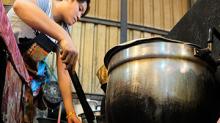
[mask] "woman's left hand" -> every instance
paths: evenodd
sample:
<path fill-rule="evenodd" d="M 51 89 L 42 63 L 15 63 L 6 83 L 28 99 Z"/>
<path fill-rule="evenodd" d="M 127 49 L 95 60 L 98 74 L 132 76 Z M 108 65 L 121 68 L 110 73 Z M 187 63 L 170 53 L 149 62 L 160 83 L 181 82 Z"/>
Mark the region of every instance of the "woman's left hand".
<path fill-rule="evenodd" d="M 81 122 L 77 116 L 75 115 L 73 116 L 72 116 L 67 119 L 68 123 L 81 123 Z"/>

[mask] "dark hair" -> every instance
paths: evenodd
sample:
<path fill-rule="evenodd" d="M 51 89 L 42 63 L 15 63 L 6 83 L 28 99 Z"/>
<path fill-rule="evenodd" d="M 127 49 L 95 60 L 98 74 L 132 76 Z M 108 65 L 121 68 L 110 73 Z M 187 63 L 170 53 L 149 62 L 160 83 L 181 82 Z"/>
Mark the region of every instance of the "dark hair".
<path fill-rule="evenodd" d="M 90 8 L 90 0 L 76 0 L 81 3 L 86 2 L 87 4 L 87 8 L 85 12 L 82 16 L 83 17 L 89 12 Z"/>

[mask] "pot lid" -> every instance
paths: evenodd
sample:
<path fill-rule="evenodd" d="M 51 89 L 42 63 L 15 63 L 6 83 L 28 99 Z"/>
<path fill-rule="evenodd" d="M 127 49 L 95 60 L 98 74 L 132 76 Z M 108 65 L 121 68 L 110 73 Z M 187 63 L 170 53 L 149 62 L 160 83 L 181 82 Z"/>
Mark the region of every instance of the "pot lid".
<path fill-rule="evenodd" d="M 109 64 L 109 63 L 111 59 L 115 54 L 124 49 L 137 45 L 145 43 L 160 42 L 168 42 L 179 43 L 192 46 L 197 48 L 200 49 L 200 47 L 198 45 L 190 43 L 177 40 L 169 39 L 170 38 L 159 37 L 156 37 L 152 38 L 142 38 L 129 41 L 118 45 L 110 49 L 106 54 L 104 58 L 104 63 L 107 69 Z"/>

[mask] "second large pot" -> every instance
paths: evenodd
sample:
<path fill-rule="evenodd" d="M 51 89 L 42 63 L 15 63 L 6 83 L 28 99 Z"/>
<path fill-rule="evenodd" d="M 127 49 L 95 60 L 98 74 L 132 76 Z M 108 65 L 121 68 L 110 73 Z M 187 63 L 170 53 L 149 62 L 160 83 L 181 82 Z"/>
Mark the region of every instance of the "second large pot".
<path fill-rule="evenodd" d="M 200 48 L 192 44 L 188 44 L 178 41 L 162 38 L 152 38 L 150 39 L 142 39 L 125 44 L 114 47 L 105 55 L 105 64 L 109 71 L 109 79 L 106 96 L 106 115 L 108 123 L 214 123 L 217 121 L 219 105 L 218 88 L 218 84 L 214 81 L 215 66 L 205 60 L 195 56 L 196 51 L 200 49 Z"/>

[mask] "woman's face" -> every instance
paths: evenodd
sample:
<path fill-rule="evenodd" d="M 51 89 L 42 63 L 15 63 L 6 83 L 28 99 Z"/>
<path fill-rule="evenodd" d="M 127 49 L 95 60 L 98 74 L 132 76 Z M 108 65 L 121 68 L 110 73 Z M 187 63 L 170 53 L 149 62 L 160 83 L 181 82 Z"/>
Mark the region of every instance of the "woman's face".
<path fill-rule="evenodd" d="M 65 5 L 65 7 L 63 9 L 63 21 L 69 25 L 73 25 L 74 23 L 78 21 L 85 12 L 87 8 L 87 2 L 81 2 L 83 3 L 76 1 L 78 0 L 66 0 Z"/>

